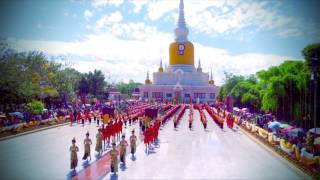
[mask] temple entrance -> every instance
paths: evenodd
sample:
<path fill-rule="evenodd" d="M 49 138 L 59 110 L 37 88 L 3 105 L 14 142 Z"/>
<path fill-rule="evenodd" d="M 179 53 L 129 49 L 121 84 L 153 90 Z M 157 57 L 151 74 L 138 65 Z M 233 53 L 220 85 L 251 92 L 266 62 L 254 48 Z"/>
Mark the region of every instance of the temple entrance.
<path fill-rule="evenodd" d="M 175 91 L 175 96 L 174 96 L 177 103 L 180 103 L 181 101 L 181 91 Z"/>

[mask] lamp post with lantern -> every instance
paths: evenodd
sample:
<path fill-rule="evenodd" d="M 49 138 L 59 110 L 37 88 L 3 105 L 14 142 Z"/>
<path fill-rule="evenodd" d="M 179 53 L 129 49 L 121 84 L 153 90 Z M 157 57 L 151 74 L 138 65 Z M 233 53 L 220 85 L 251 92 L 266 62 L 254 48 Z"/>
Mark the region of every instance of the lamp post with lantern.
<path fill-rule="evenodd" d="M 318 75 L 317 77 L 318 72 L 319 64 L 320 66 L 319 59 L 319 54 L 315 52 L 311 58 L 312 71 L 311 74 L 311 80 L 313 81 L 314 85 L 314 108 L 313 112 L 314 126 L 314 132 L 316 135 L 317 119 L 317 92 L 318 94 L 317 87 L 317 83 Z"/>

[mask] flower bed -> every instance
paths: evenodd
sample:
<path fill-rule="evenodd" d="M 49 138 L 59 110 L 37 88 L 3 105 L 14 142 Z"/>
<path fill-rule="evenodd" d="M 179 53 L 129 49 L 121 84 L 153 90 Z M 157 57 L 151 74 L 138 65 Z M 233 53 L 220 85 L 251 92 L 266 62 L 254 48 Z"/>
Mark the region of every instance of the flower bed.
<path fill-rule="evenodd" d="M 35 130 L 49 127 L 53 125 L 62 124 L 68 122 L 66 121 L 57 121 L 56 119 L 52 118 L 48 119 L 39 121 L 31 121 L 23 123 L 21 123 L 6 127 L 4 127 L 1 129 L 0 138 L 6 137 L 19 134 L 22 133 L 24 133 Z"/>

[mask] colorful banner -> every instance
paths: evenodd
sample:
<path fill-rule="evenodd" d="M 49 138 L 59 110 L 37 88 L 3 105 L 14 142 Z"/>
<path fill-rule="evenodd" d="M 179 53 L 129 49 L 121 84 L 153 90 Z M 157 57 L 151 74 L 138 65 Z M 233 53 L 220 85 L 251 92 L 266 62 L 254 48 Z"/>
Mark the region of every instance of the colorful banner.
<path fill-rule="evenodd" d="M 75 98 L 75 107 L 78 108 L 78 97 L 76 93 Z"/>
<path fill-rule="evenodd" d="M 231 96 L 227 96 L 226 99 L 226 103 L 225 101 L 226 106 L 226 110 L 229 112 L 232 112 L 233 108 L 232 96 L 231 98 Z"/>
<path fill-rule="evenodd" d="M 64 104 L 65 108 L 69 107 L 67 106 L 67 102 L 66 95 L 63 96 L 64 100 Z"/>

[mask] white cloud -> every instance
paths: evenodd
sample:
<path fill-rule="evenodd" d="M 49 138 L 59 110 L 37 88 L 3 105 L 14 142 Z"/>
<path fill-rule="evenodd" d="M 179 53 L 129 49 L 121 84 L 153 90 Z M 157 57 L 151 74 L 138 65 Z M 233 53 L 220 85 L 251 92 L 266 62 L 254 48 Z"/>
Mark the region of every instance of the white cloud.
<path fill-rule="evenodd" d="M 94 7 L 98 7 L 111 5 L 117 7 L 118 7 L 123 4 L 124 1 L 122 0 L 93 0 L 92 4 Z"/>
<path fill-rule="evenodd" d="M 235 74 L 240 75 L 247 75 L 254 74 L 258 71 L 265 69 L 271 66 L 275 66 L 280 64 L 286 60 L 295 58 L 285 56 L 281 56 L 272 54 L 254 53 L 246 53 L 235 55 L 230 54 L 228 51 L 222 49 L 218 49 L 211 47 L 201 45 L 196 43 L 195 45 L 196 49 L 197 47 L 195 57 L 200 57 L 203 70 L 209 72 L 212 68 L 214 76 L 214 79 L 219 85 L 223 83 L 224 75 L 224 71 Z"/>
<path fill-rule="evenodd" d="M 284 32 L 287 31 L 294 31 L 299 30 L 301 35 L 305 25 L 304 20 L 285 15 L 279 10 L 279 6 L 281 6 L 281 2 L 277 1 L 241 1 L 237 0 L 225 1 L 209 1 L 185 0 L 185 16 L 188 26 L 196 33 L 204 33 L 211 36 L 226 35 L 234 35 L 239 36 L 240 33 L 244 34 L 254 32 L 276 30 L 276 33 L 280 34 L 284 34 L 288 36 L 296 36 L 299 32 L 292 33 Z M 178 17 L 178 9 L 179 1 L 151 1 L 145 5 L 147 10 L 147 16 L 149 20 L 157 21 L 163 18 L 168 20 L 167 16 L 172 22 L 176 22 Z"/>
<path fill-rule="evenodd" d="M 42 51 L 54 55 L 63 54 L 73 61 L 75 68 L 82 72 L 87 72 L 97 68 L 112 76 L 117 81 L 131 79 L 142 82 L 145 78 L 147 71 L 154 72 L 157 70 L 160 58 L 162 58 L 164 64 L 168 64 L 168 51 L 169 43 L 172 42 L 172 38 L 166 34 L 160 34 L 157 36 L 151 36 L 143 40 L 123 40 L 109 33 L 104 34 L 93 34 L 80 41 L 74 42 L 35 41 L 23 40 L 18 40 L 16 48 L 23 51 L 36 50 Z M 219 86 L 223 83 L 224 71 L 245 75 L 253 74 L 257 71 L 273 65 L 278 65 L 286 59 L 293 59 L 289 57 L 279 56 L 270 54 L 250 53 L 236 55 L 232 55 L 226 50 L 207 46 L 194 42 L 196 62 L 200 56 L 204 71 L 209 72 L 211 67 L 213 69 L 214 79 Z M 85 60 L 78 60 L 80 59 L 87 59 Z"/>
<path fill-rule="evenodd" d="M 85 19 L 88 21 L 93 15 L 93 13 L 89 10 L 85 10 L 84 15 Z"/>
<path fill-rule="evenodd" d="M 302 32 L 298 29 L 286 29 L 288 30 L 284 30 L 282 31 L 277 33 L 276 35 L 280 36 L 281 37 L 296 37 L 302 35 Z"/>
<path fill-rule="evenodd" d="M 173 10 L 178 8 L 178 1 L 153 1 L 147 4 L 147 15 L 149 19 L 154 21 L 159 19 L 169 12 Z"/>
<path fill-rule="evenodd" d="M 103 17 L 99 19 L 96 24 L 97 28 L 99 29 L 110 26 L 111 25 L 115 23 L 118 23 L 122 21 L 123 19 L 123 18 L 122 14 L 118 11 L 114 12 L 109 15 L 107 15 L 101 16 Z"/>
<path fill-rule="evenodd" d="M 95 24 L 85 26 L 94 31 L 83 39 L 72 42 L 50 41 L 19 40 L 15 43 L 18 50 L 24 51 L 37 50 L 53 55 L 65 54 L 74 63 L 74 67 L 82 72 L 92 71 L 94 69 L 100 69 L 115 78 L 113 79 L 128 81 L 128 78 L 138 81 L 143 82 L 147 71 L 153 72 L 157 70 L 160 58 L 162 58 L 164 64 L 168 64 L 168 53 L 169 43 L 173 41 L 173 34 L 158 31 L 157 27 L 151 25 L 146 22 L 127 22 L 119 10 L 108 14 L 103 15 Z M 285 25 L 291 24 L 295 26 L 299 26 L 299 22 L 291 22 L 295 19 L 280 15 L 275 9 L 266 8 L 266 2 L 220 1 L 195 1 L 185 1 L 185 14 L 188 25 L 192 28 L 191 32 L 204 33 L 208 35 L 222 34 L 226 35 L 231 34 L 236 34 L 241 37 L 238 33 L 242 29 L 254 26 L 257 32 L 261 30 L 271 30 L 278 29 Z M 214 79 L 219 86 L 223 83 L 224 71 L 245 75 L 254 74 L 256 71 L 267 68 L 273 65 L 278 65 L 286 59 L 294 59 L 291 57 L 280 56 L 271 54 L 249 53 L 234 55 L 229 52 L 225 49 L 220 49 L 194 42 L 196 62 L 200 56 L 204 71 L 209 72 L 211 67 L 214 74 Z M 159 21 L 162 19 L 167 19 L 176 22 L 177 18 L 178 1 L 134 1 L 133 13 L 138 13 L 145 7 L 147 11 L 147 19 L 154 21 Z M 120 6 L 124 1 L 112 0 L 99 1 L 95 0 L 92 4 L 96 7 L 109 5 Z M 287 31 L 278 32 L 278 36 L 291 36 L 300 32 L 288 28 Z M 84 11 L 84 16 L 89 19 L 92 15 L 92 11 Z M 171 27 L 174 28 L 173 22 Z"/>
<path fill-rule="evenodd" d="M 139 13 L 145 5 L 148 5 L 146 4 L 150 1 L 146 0 L 140 0 L 136 1 L 132 0 L 134 1 L 130 1 L 134 6 L 133 12 L 135 13 Z"/>
<path fill-rule="evenodd" d="M 159 33 L 156 27 L 154 26 L 149 26 L 147 25 L 143 22 L 122 22 L 123 18 L 120 12 L 119 11 L 115 12 L 114 12 L 109 15 L 105 15 L 96 22 L 95 32 L 100 33 L 109 33 L 117 37 L 121 37 L 126 39 L 143 40 L 149 37 L 154 36 L 159 36 L 159 34 L 166 34 L 164 33 Z M 167 34 L 167 36 L 171 36 L 169 35 Z"/>

